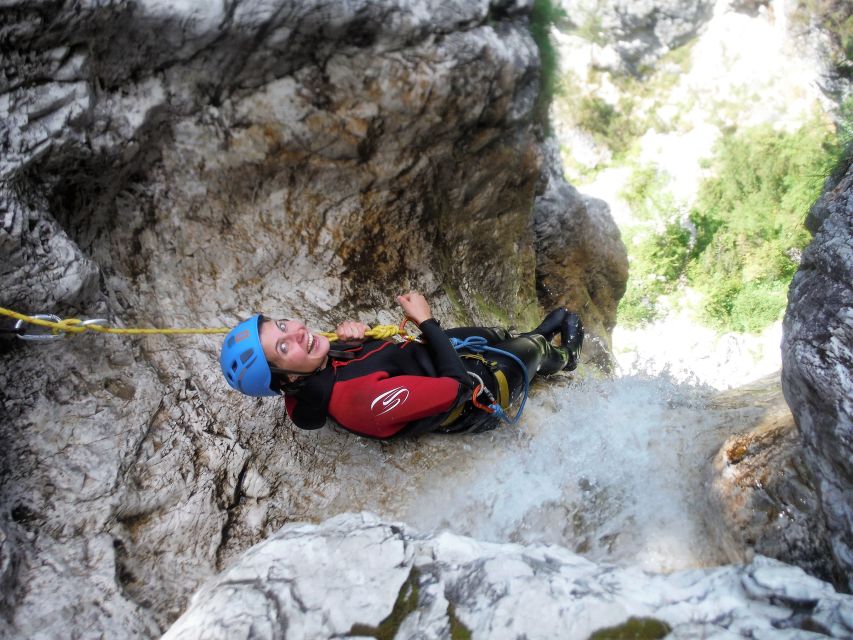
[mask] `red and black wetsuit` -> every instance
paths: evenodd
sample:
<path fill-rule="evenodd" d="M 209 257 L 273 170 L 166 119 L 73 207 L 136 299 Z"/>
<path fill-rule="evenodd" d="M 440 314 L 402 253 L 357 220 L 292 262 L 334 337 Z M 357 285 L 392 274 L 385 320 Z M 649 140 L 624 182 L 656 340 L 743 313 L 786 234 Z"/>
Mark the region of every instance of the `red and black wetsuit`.
<path fill-rule="evenodd" d="M 323 426 L 327 417 L 346 429 L 365 436 L 383 439 L 402 434 L 418 434 L 437 430 L 460 405 L 467 403 L 460 416 L 453 421 L 452 431 L 493 428 L 498 420 L 483 412 L 471 409 L 470 400 L 473 384 L 467 370 L 475 371 L 495 394 L 497 385 L 491 370 L 481 360 L 462 360 L 450 343 L 449 336 L 462 339 L 472 335 L 484 336 L 491 343 L 520 353 L 531 379 L 540 367 L 546 342 L 542 336 L 534 335 L 512 339 L 506 330 L 478 328 L 451 329 L 446 333 L 433 318 L 420 324 L 420 329 L 425 343 L 409 342 L 368 341 L 348 348 L 351 359 L 342 359 L 331 355 L 329 366 L 306 378 L 297 390 L 284 394 L 289 417 L 302 429 L 316 429 Z M 522 375 L 517 364 L 507 357 L 490 357 L 505 372 L 511 391 L 518 392 L 522 385 Z M 551 373 L 561 369 L 567 359 L 559 356 L 556 363 L 540 373 Z M 552 351 L 560 349 L 546 345 Z"/>

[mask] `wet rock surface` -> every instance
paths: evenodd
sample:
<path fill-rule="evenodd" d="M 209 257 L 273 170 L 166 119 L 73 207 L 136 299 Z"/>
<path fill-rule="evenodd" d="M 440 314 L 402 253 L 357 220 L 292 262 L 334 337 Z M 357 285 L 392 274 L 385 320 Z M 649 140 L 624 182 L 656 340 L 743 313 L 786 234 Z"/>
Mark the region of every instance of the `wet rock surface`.
<path fill-rule="evenodd" d="M 816 480 L 822 508 L 827 520 L 833 555 L 840 569 L 847 577 L 847 587 L 853 590 L 853 284 L 853 170 L 849 167 L 828 184 L 824 194 L 811 210 L 807 224 L 815 236 L 804 252 L 800 266 L 789 291 L 789 303 L 784 320 L 783 359 L 783 390 L 803 439 L 805 458 Z"/>
<path fill-rule="evenodd" d="M 743 563 L 750 561 L 755 554 L 767 556 L 802 568 L 812 575 L 839 585 L 843 584 L 842 577 L 832 558 L 826 524 L 812 474 L 805 460 L 801 438 L 782 393 L 780 376 L 776 374 L 720 395 L 710 404 L 710 410 L 731 413 L 732 421 L 753 427 L 729 436 L 707 468 L 710 508 L 706 522 L 716 543 L 726 554 L 730 562 Z"/>
<path fill-rule="evenodd" d="M 656 628 L 671 631 L 670 637 L 808 637 L 814 633 L 841 638 L 853 634 L 853 597 L 836 593 L 830 586 L 797 569 L 760 556 L 747 565 L 659 574 L 592 563 L 560 547 L 487 544 L 448 533 L 432 537 L 420 534 L 404 525 L 384 522 L 368 514 L 345 514 L 316 525 L 289 525 L 242 556 L 233 566 L 199 590 L 187 611 L 163 637 L 170 639 L 265 636 L 326 637 L 375 634 L 381 628 L 391 637 L 446 637 L 466 631 L 473 637 L 504 638 L 589 638 L 596 630 L 621 626 L 632 618 L 657 620 Z"/>

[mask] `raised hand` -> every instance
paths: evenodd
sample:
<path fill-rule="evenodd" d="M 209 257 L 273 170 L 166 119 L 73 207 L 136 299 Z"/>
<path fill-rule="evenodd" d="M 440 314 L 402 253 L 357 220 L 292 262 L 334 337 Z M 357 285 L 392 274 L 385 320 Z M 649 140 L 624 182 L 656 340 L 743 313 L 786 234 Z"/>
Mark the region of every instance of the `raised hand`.
<path fill-rule="evenodd" d="M 407 293 L 396 297 L 396 301 L 401 307 L 406 316 L 419 325 L 426 320 L 432 318 L 430 306 L 423 295 L 415 291 L 411 291 Z"/>

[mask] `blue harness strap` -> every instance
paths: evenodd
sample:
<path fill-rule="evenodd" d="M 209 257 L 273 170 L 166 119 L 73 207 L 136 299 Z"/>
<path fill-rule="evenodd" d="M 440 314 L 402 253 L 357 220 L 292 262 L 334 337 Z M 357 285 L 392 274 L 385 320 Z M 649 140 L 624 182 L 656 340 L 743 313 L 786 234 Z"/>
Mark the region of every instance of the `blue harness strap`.
<path fill-rule="evenodd" d="M 524 392 L 522 401 L 517 412 L 514 417 L 510 418 L 501 406 L 496 401 L 488 406 L 500 420 L 508 424 L 513 424 L 517 423 L 521 415 L 528 396 L 529 384 L 527 369 L 523 362 L 514 354 L 507 351 L 490 346 L 485 338 L 481 336 L 471 336 L 463 340 L 456 338 L 450 338 L 451 344 L 456 351 L 466 350 L 475 353 L 481 353 L 485 352 L 499 354 L 511 358 L 520 368 L 522 373 L 524 384 Z"/>

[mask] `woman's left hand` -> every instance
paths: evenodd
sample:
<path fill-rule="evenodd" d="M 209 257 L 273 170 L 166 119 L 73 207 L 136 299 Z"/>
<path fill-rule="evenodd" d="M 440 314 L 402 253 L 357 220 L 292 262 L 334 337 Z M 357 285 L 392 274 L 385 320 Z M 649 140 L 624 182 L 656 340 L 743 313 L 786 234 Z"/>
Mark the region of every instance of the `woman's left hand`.
<path fill-rule="evenodd" d="M 365 339 L 365 333 L 369 329 L 368 325 L 358 321 L 350 320 L 346 320 L 338 325 L 335 330 L 335 331 L 340 341 L 360 341 Z"/>

